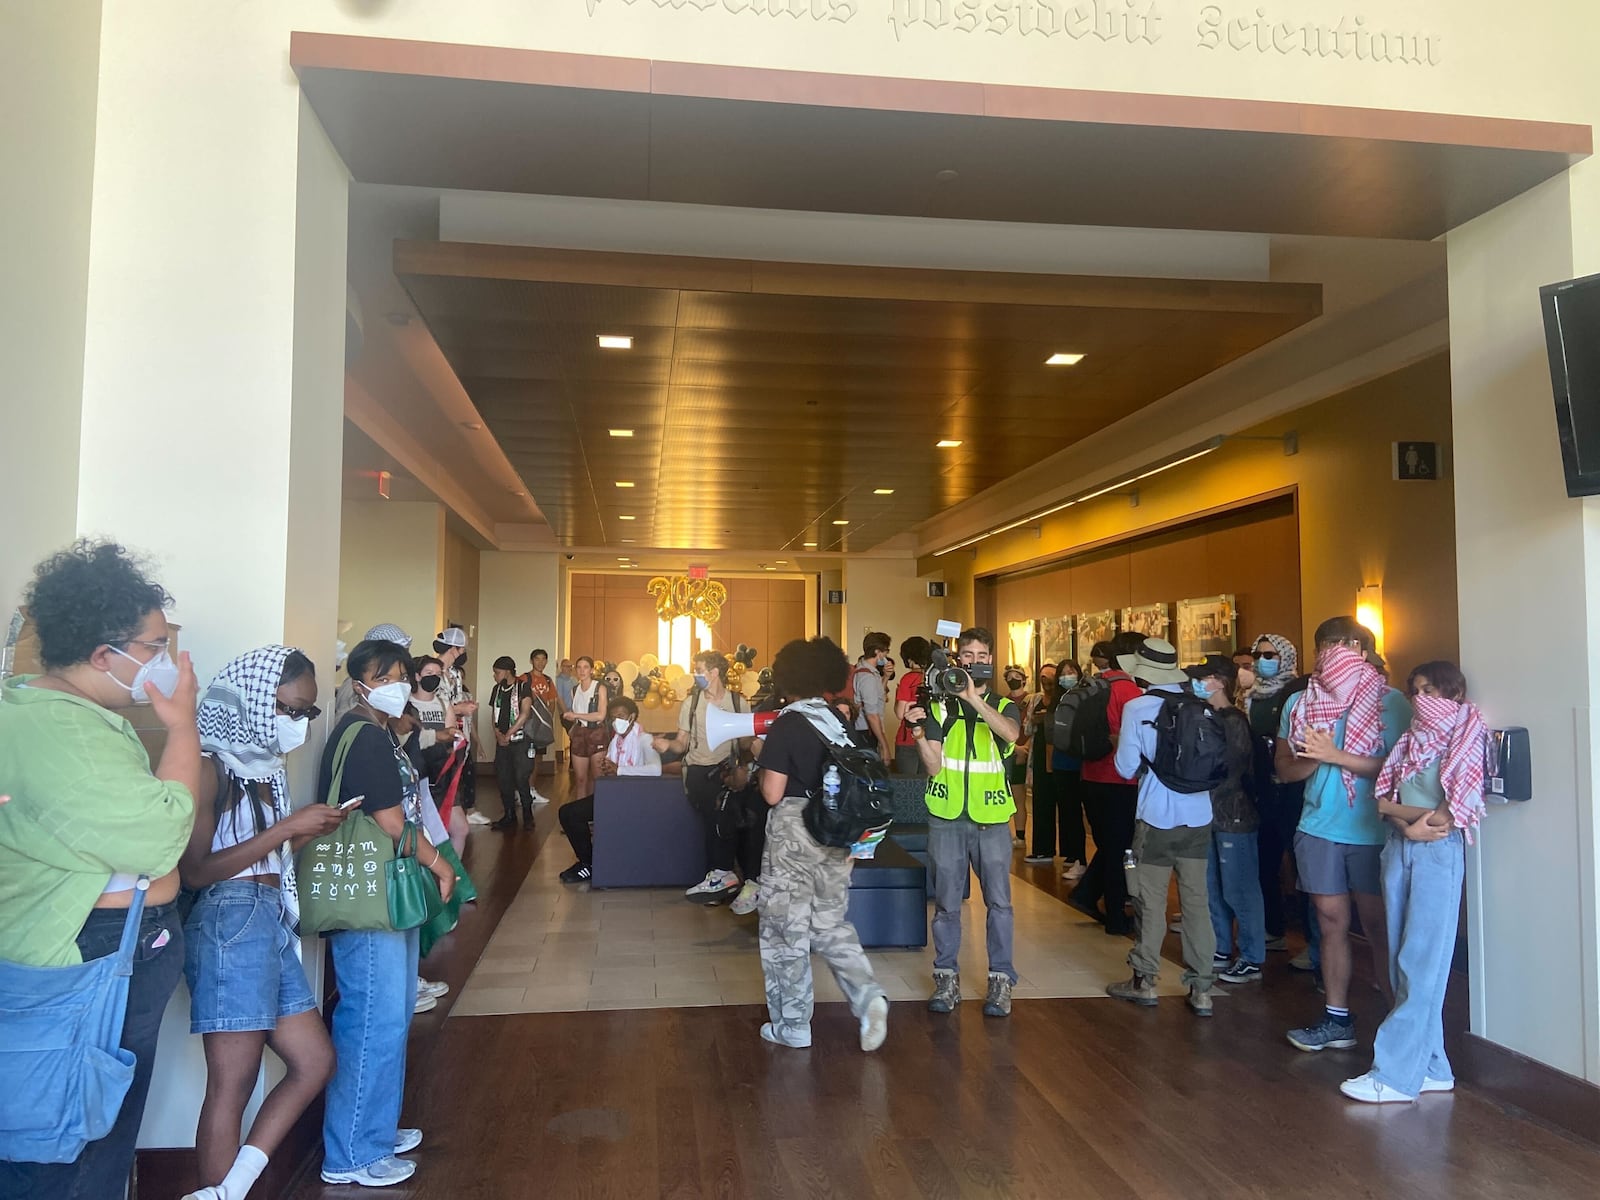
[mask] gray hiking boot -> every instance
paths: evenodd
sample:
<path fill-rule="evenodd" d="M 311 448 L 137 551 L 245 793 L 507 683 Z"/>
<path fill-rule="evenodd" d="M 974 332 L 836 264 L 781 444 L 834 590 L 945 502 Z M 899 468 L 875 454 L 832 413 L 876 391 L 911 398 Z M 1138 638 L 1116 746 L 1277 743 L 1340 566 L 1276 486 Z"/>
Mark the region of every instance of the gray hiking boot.
<path fill-rule="evenodd" d="M 937 1013 L 951 1013 L 957 1009 L 961 1000 L 959 976 L 958 972 L 942 971 L 934 971 L 935 990 L 928 1003 L 928 1010 Z"/>
<path fill-rule="evenodd" d="M 1106 991 L 1109 996 L 1129 1001 L 1142 1006 L 1156 1006 L 1157 996 L 1154 978 L 1134 973 L 1130 980 L 1108 985 Z"/>
<path fill-rule="evenodd" d="M 998 974 L 991 974 L 988 979 L 988 990 L 983 1009 L 984 1015 L 990 1017 L 1008 1017 L 1012 1009 L 1012 982 L 1008 977 Z"/>

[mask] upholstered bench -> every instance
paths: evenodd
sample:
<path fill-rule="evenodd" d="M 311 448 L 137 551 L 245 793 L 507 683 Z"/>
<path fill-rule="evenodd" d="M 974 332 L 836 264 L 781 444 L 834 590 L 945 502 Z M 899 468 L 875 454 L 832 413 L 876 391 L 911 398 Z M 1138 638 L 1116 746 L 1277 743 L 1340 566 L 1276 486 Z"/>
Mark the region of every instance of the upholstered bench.
<path fill-rule="evenodd" d="M 927 944 L 928 928 L 926 867 L 890 837 L 878 845 L 874 858 L 855 862 L 852 871 L 847 914 L 865 947 L 921 947 Z"/>
<path fill-rule="evenodd" d="M 689 805 L 681 777 L 614 777 L 597 779 L 595 790 L 593 888 L 690 886 L 703 878 L 707 870 L 705 825 Z"/>

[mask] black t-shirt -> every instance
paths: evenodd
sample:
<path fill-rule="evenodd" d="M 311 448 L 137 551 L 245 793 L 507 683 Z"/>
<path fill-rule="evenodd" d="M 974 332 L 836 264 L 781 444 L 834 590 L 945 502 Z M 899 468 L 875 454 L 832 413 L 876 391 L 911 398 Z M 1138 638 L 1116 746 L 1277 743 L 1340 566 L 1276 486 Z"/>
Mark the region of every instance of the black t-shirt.
<path fill-rule="evenodd" d="M 337 723 L 325 747 L 319 777 L 318 795 L 326 801 L 332 784 L 334 755 L 345 730 L 353 723 L 363 727 L 348 751 L 338 799 L 341 803 L 361 796 L 361 810 L 369 814 L 404 804 L 409 815 L 418 804 L 418 790 L 415 772 L 404 750 L 388 731 L 352 712 Z"/>
<path fill-rule="evenodd" d="M 512 683 L 495 685 L 490 696 L 494 727 L 498 732 L 508 733 L 516 722 L 520 714 L 521 702 L 531 696 L 531 688 L 527 683 L 519 679 Z"/>
<path fill-rule="evenodd" d="M 763 770 L 772 770 L 788 776 L 785 796 L 803 798 L 809 793 L 821 789 L 823 775 L 831 755 L 822 738 L 806 717 L 796 711 L 780 715 L 769 729 L 762 745 L 759 762 Z"/>

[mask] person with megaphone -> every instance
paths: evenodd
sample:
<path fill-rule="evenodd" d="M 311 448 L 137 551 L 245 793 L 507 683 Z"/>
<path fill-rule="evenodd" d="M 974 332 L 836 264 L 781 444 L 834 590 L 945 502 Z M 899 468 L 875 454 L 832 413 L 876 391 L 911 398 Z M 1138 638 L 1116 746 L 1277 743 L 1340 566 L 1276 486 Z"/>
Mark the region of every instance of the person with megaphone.
<path fill-rule="evenodd" d="M 828 638 L 790 641 L 773 662 L 775 692 L 787 706 L 769 723 L 759 761 L 761 794 L 769 809 L 761 876 L 759 943 L 769 1015 L 759 1034 L 768 1043 L 795 1048 L 810 1047 L 814 998 L 811 952 L 823 956 L 858 1022 L 861 1049 L 871 1052 L 881 1047 L 887 1032 L 888 1002 L 846 914 L 854 848 L 821 844 L 811 834 L 805 812 L 809 804 L 829 802 L 841 789 L 840 747 L 859 757 L 843 724 L 825 697 L 845 691 L 850 665 L 842 650 Z"/>
<path fill-rule="evenodd" d="M 765 838 L 766 812 L 750 815 L 739 800 L 750 779 L 741 759 L 752 750 L 752 733 L 734 733 L 729 738 L 713 739 L 708 733 L 709 721 L 742 712 L 749 704 L 728 686 L 729 659 L 718 651 L 704 651 L 693 658 L 694 688 L 679 707 L 678 732 L 669 740 L 669 748 L 683 755 L 685 790 L 690 804 L 705 824 L 708 871 L 705 878 L 684 892 L 686 900 L 707 906 L 731 901 L 734 914 L 743 915 L 756 911 L 759 891 L 758 881 Z M 730 793 L 726 803 L 722 800 L 725 788 Z"/>

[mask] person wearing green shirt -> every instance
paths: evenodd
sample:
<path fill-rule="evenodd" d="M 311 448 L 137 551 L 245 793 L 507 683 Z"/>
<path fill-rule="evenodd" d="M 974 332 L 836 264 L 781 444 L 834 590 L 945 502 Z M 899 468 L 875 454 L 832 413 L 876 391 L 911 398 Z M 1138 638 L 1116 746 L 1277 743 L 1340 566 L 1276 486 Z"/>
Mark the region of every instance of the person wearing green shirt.
<path fill-rule="evenodd" d="M 127 1185 L 149 1086 L 162 1015 L 184 966 L 183 929 L 176 910 L 179 860 L 189 840 L 202 763 L 196 724 L 197 682 L 188 654 L 169 654 L 168 595 L 117 544 L 83 541 L 40 564 L 24 601 L 38 634 L 43 675 L 7 678 L 0 693 L 0 788 L 13 798 L 0 809 L 0 960 L 43 967 L 74 965 L 116 952 L 139 877 L 149 880 L 120 1043 L 137 1061 L 134 1076 L 113 1129 L 68 1164 L 0 1162 L 0 1195 L 46 1200 L 72 1196 L 121 1196 Z M 167 731 L 164 749 L 155 768 L 122 711 L 146 703 Z"/>

